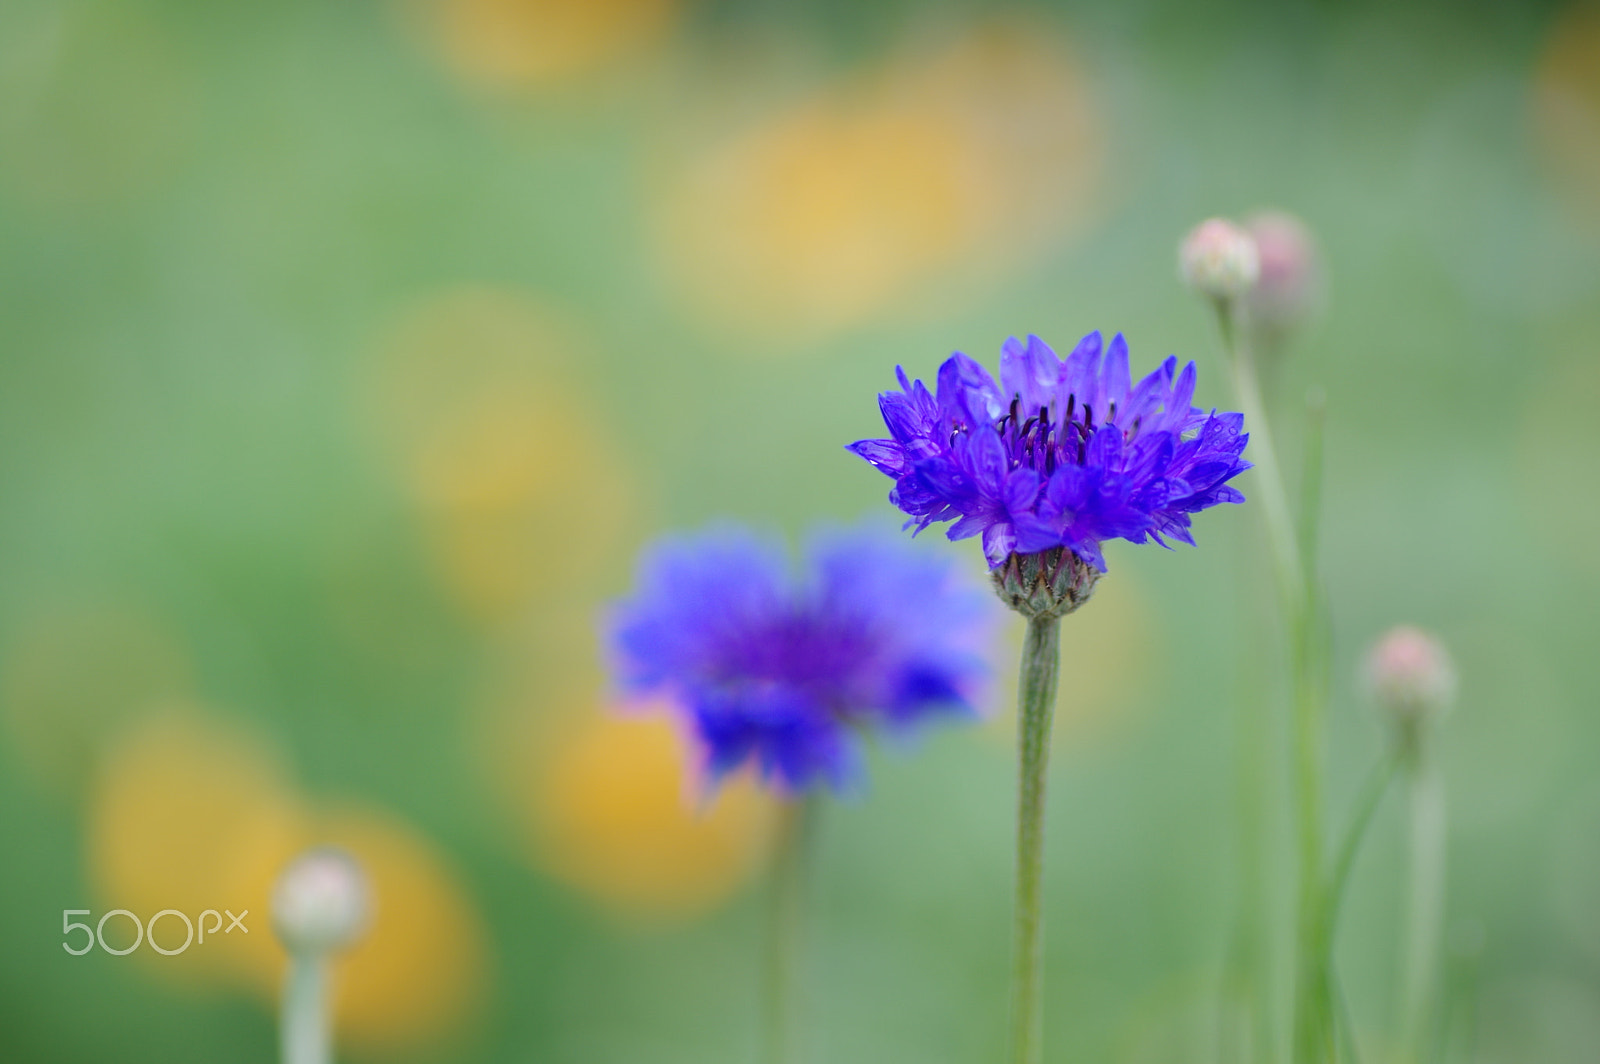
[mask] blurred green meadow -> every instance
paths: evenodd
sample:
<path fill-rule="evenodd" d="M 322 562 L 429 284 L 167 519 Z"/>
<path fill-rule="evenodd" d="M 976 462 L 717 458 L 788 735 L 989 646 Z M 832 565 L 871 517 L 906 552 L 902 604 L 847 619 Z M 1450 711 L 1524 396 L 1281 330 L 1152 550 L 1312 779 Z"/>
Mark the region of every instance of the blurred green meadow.
<path fill-rule="evenodd" d="M 659 532 L 732 517 L 795 535 L 817 520 L 890 519 L 886 480 L 842 448 L 882 430 L 874 399 L 899 365 L 924 378 L 955 348 L 992 364 L 1005 337 L 1035 332 L 1063 351 L 1090 329 L 1127 333 L 1136 374 L 1173 352 L 1201 363 L 1199 403 L 1234 408 L 1210 314 L 1176 279 L 1176 242 L 1203 216 L 1288 209 L 1316 233 L 1328 282 L 1321 309 L 1271 371 L 1280 445 L 1295 472 L 1307 389 L 1327 395 L 1322 569 L 1331 599 L 1330 816 L 1337 827 L 1385 739 L 1357 679 L 1361 652 L 1392 623 L 1434 628 L 1457 656 L 1462 693 L 1442 736 L 1448 792 L 1447 1061 L 1580 1063 L 1600 1058 L 1600 549 L 1600 8 L 1559 4 L 759 3 L 752 0 L 414 0 L 236 5 L 10 0 L 0 8 L 0 1061 L 272 1061 L 281 956 L 266 924 L 266 890 L 287 857 L 317 840 L 347 845 L 374 876 L 378 922 L 341 972 L 340 1057 L 353 1061 L 711 1062 L 753 1058 L 769 804 L 747 781 L 698 804 L 670 728 L 610 706 L 596 632 L 604 604 L 627 588 L 637 547 Z M 1224 977 L 1252 859 L 1267 870 L 1259 920 L 1288 934 L 1290 889 L 1282 662 L 1259 522 L 1249 503 L 1200 516 L 1195 550 L 1108 549 L 1110 572 L 1091 606 L 1068 620 L 1050 805 L 1046 1029 L 1052 1059 L 1160 1064 L 1235 1060 Z M 810 1059 L 830 1064 L 996 1060 L 1005 1023 L 1011 874 L 1013 628 L 995 654 L 994 720 L 873 754 L 865 793 L 824 810 L 805 1005 Z M 1404 880 L 1400 804 L 1390 802 L 1357 865 L 1337 947 L 1341 982 L 1367 1060 L 1388 1059 Z M 59 913 L 228 909 L 251 917 L 179 956 L 63 952 Z M 1239 772 L 1250 744 L 1265 744 L 1275 771 L 1252 793 Z M 919 539 L 981 570 L 978 548 Z M 117 949 L 133 935 L 121 916 L 102 929 Z M 1268 976 L 1288 1001 L 1283 949 Z"/>

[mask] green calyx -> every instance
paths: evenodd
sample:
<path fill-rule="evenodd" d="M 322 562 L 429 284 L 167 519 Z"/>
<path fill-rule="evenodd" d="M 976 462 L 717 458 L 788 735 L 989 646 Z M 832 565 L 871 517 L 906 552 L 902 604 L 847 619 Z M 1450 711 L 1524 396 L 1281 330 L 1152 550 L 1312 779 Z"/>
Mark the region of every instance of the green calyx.
<path fill-rule="evenodd" d="M 1031 619 L 1062 617 L 1073 612 L 1090 598 L 1101 573 L 1069 549 L 1058 547 L 1029 554 L 1011 553 L 1001 565 L 991 571 L 991 580 L 998 596 L 1012 609 Z"/>

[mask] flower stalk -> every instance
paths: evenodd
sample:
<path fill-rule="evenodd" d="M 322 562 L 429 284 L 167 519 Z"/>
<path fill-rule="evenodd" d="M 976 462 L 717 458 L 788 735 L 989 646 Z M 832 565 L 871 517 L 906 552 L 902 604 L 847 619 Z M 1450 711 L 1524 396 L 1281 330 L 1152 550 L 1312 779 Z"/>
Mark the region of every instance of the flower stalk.
<path fill-rule="evenodd" d="M 780 809 L 769 896 L 768 965 L 765 989 L 766 1043 L 765 1059 L 771 1064 L 796 1064 L 802 1057 L 797 1019 L 803 963 L 807 873 L 815 800 L 797 796 L 786 801 Z"/>
<path fill-rule="evenodd" d="M 1030 618 L 1022 654 L 1019 681 L 1019 785 L 1011 1030 L 1012 1064 L 1039 1064 L 1042 1058 L 1042 968 L 1043 922 L 1041 899 L 1046 785 L 1053 715 L 1059 672 L 1059 616 L 1043 614 Z"/>
<path fill-rule="evenodd" d="M 1338 1044 L 1345 1045 L 1344 1059 L 1359 1062 L 1361 1058 L 1355 1042 L 1355 1030 L 1344 995 L 1339 988 L 1331 962 L 1333 944 L 1346 887 L 1357 855 L 1374 816 L 1400 767 L 1400 758 L 1391 756 L 1383 759 L 1374 770 L 1357 798 L 1355 811 L 1346 830 L 1328 875 L 1321 914 L 1317 951 L 1322 963 L 1314 974 L 1327 1007 L 1323 1020 L 1327 1026 L 1324 1035 L 1330 1060 L 1338 1060 Z"/>
<path fill-rule="evenodd" d="M 1323 930 L 1323 938 L 1331 943 L 1348 880 L 1356 856 L 1370 824 L 1399 767 L 1399 759 L 1391 757 L 1381 762 L 1369 779 L 1357 800 L 1355 813 L 1347 830 L 1329 875 Z"/>
<path fill-rule="evenodd" d="M 1055 548 L 1031 554 L 1009 556 L 990 575 L 1000 600 L 1028 619 L 1019 672 L 1018 707 L 1019 776 L 1010 1048 L 1012 1064 L 1039 1064 L 1042 1059 L 1043 861 L 1048 764 L 1059 669 L 1059 619 L 1075 611 L 1091 598 L 1101 573 L 1071 550 Z"/>
<path fill-rule="evenodd" d="M 1214 302 L 1223 346 L 1232 366 L 1236 398 L 1251 429 L 1252 457 L 1259 472 L 1257 479 L 1276 581 L 1288 632 L 1291 681 L 1294 814 L 1297 860 L 1296 981 L 1293 1027 L 1293 1060 L 1298 1064 L 1324 1064 L 1334 1059 L 1334 1028 L 1325 935 L 1327 897 L 1323 880 L 1322 742 L 1324 693 L 1317 663 L 1317 593 L 1313 563 L 1307 549 L 1315 544 L 1313 529 L 1296 531 L 1250 347 L 1238 336 L 1232 300 L 1217 298 Z M 1308 505 L 1307 524 L 1316 521 Z"/>
<path fill-rule="evenodd" d="M 327 961 L 324 955 L 316 953 L 291 954 L 284 990 L 280 1026 L 282 1064 L 332 1064 L 331 1037 L 328 1013 L 329 982 Z"/>
<path fill-rule="evenodd" d="M 1402 1064 L 1421 1064 L 1428 1059 L 1429 1039 L 1432 1026 L 1438 955 L 1444 908 L 1446 807 L 1441 774 L 1425 750 L 1407 766 L 1407 790 L 1409 826 L 1409 876 L 1402 984 L 1400 1039 Z"/>
<path fill-rule="evenodd" d="M 1230 361 L 1235 392 L 1251 434 L 1251 458 L 1258 472 L 1257 479 L 1279 590 L 1291 617 L 1300 611 L 1305 594 L 1305 574 L 1300 546 L 1301 538 L 1297 535 L 1259 383 L 1259 378 L 1252 351 L 1239 335 L 1231 300 L 1218 300 L 1214 302 L 1223 346 Z"/>

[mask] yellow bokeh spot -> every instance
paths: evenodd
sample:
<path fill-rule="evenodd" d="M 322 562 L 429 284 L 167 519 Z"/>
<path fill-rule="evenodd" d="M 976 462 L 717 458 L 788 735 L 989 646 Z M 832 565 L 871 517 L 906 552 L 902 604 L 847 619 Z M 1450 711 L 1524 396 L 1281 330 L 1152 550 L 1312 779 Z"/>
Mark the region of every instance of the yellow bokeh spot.
<path fill-rule="evenodd" d="M 663 39 L 674 24 L 679 4 L 673 0 L 409 0 L 404 6 L 406 19 L 456 75 L 476 87 L 501 90 L 556 83 L 620 61 Z"/>
<path fill-rule="evenodd" d="M 1573 6 L 1554 22 L 1537 69 L 1532 96 L 1533 126 L 1540 149 L 1558 185 L 1579 216 L 1594 226 L 1600 226 L 1600 4 Z"/>
<path fill-rule="evenodd" d="M 160 974 L 249 988 L 268 996 L 276 992 L 283 956 L 268 927 L 267 902 L 274 877 L 303 844 L 308 826 L 306 813 L 290 788 L 270 747 L 250 732 L 207 716 L 194 707 L 176 707 L 137 726 L 108 756 L 91 801 L 86 834 L 89 877 L 104 908 L 126 908 L 145 920 L 163 909 L 177 909 L 198 922 L 203 910 L 249 911 L 248 930 L 220 933 L 172 958 L 143 950 L 136 954 Z"/>
<path fill-rule="evenodd" d="M 466 428 L 465 437 L 439 440 L 439 450 L 424 450 L 419 456 L 423 509 L 430 543 L 444 582 L 473 614 L 493 621 L 516 617 L 536 594 L 582 590 L 598 564 L 627 552 L 619 549 L 632 503 L 620 469 L 610 461 L 605 446 L 591 443 L 592 429 L 565 412 L 544 411 L 532 400 L 515 409 L 502 397 L 487 400 L 480 421 Z"/>
<path fill-rule="evenodd" d="M 196 98 L 166 33 L 131 5 L 104 2 L 72 5 L 23 5 L 0 15 L 0 180 L 30 202 L 62 210 L 123 200 L 150 189 L 172 171 L 189 138 Z"/>
<path fill-rule="evenodd" d="M 1103 148 L 1087 86 L 1071 57 L 1047 29 L 1015 21 L 984 26 L 941 48 L 914 50 L 865 77 L 834 85 L 709 148 L 680 168 L 662 191 L 660 232 L 666 272 L 695 306 L 718 324 L 750 329 L 779 324 L 818 332 L 854 324 L 921 291 L 948 289 L 1013 270 L 1062 236 L 1086 214 L 1102 168 Z"/>
<path fill-rule="evenodd" d="M 928 116 L 894 112 L 856 114 L 820 104 L 783 117 L 714 153 L 690 174 L 668 221 L 669 248 L 687 257 L 683 265 L 695 296 L 720 315 L 764 320 L 790 317 L 824 326 L 855 320 L 896 294 L 921 264 L 946 262 L 969 234 L 967 176 L 949 164 L 962 150 L 954 130 Z"/>
<path fill-rule="evenodd" d="M 176 909 L 196 921 L 206 908 L 242 914 L 248 931 L 215 932 L 175 957 L 137 951 L 147 971 L 193 985 L 241 988 L 275 1008 L 286 958 L 270 927 L 270 894 L 277 877 L 295 856 L 314 845 L 341 845 L 360 861 L 372 884 L 376 914 L 365 938 L 337 965 L 337 1023 L 340 1042 L 376 1052 L 408 1049 L 446 1036 L 472 1015 L 486 982 L 484 933 L 477 912 L 442 854 L 416 830 L 377 809 L 320 811 L 293 790 L 271 746 L 249 731 L 193 709 L 175 708 L 133 729 L 106 760 L 89 813 L 87 864 L 100 911 L 123 907 L 145 920 L 164 909 Z M 177 949 L 183 938 L 182 922 L 168 917 L 158 927 L 161 945 Z"/>
<path fill-rule="evenodd" d="M 729 780 L 712 797 L 701 796 L 687 743 L 662 711 L 643 715 L 594 715 L 563 737 L 530 787 L 535 836 L 541 863 L 556 877 L 626 915 L 667 916 L 694 914 L 718 903 L 748 880 L 765 854 L 774 819 L 775 802 L 744 774 Z"/>
<path fill-rule="evenodd" d="M 619 553 L 633 510 L 633 489 L 601 418 L 589 412 L 567 379 L 575 345 L 552 315 L 511 292 L 467 287 L 442 294 L 407 313 L 380 342 L 368 396 L 375 430 L 421 516 L 437 569 L 446 587 L 469 612 L 485 620 L 504 621 L 522 614 L 535 594 L 583 588 L 595 566 Z"/>
<path fill-rule="evenodd" d="M 0 696 L 7 735 L 22 764 L 39 780 L 60 793 L 76 792 L 88 778 L 103 747 L 128 718 L 156 703 L 187 695 L 191 684 L 190 664 L 181 646 L 159 623 L 136 609 L 106 604 L 44 611 L 31 618 L 5 647 L 0 672 Z"/>
<path fill-rule="evenodd" d="M 506 391 L 538 397 L 563 378 L 564 368 L 576 357 L 570 328 L 548 310 L 516 291 L 488 286 L 461 286 L 436 293 L 406 309 L 379 338 L 369 387 L 370 413 L 383 443 L 403 456 L 456 427 L 486 401 Z"/>
<path fill-rule="evenodd" d="M 1090 601 L 1077 613 L 1062 620 L 1060 634 L 1061 662 L 1053 734 L 1056 745 L 1076 746 L 1108 737 L 1126 729 L 1147 707 L 1163 681 L 1155 620 L 1130 572 L 1125 565 L 1101 579 Z M 989 731 L 1009 741 L 1015 730 L 1015 684 L 1000 683 L 996 688 L 1003 711 L 997 714 Z M 997 664 L 996 675 L 1008 679 L 1013 677 L 1021 646 L 1022 624 L 1015 624 Z"/>

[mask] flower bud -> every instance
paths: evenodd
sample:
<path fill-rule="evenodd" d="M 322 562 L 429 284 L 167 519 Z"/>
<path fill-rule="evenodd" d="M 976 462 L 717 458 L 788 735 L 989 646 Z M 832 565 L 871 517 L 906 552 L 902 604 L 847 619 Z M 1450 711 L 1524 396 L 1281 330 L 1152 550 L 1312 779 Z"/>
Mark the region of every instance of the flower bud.
<path fill-rule="evenodd" d="M 1244 299 L 1252 325 L 1272 338 L 1280 338 L 1299 325 L 1313 312 L 1321 298 L 1323 286 L 1322 268 L 1314 239 L 1309 230 L 1297 217 L 1284 212 L 1267 211 L 1258 213 L 1248 218 L 1244 226 L 1256 245 L 1259 265 L 1259 279 Z"/>
<path fill-rule="evenodd" d="M 1212 218 L 1202 223 L 1187 236 L 1180 247 L 1179 260 L 1181 276 L 1188 285 L 1200 294 L 1219 301 L 1239 299 L 1253 288 L 1260 274 L 1259 254 L 1251 235 L 1232 222 L 1219 218 Z"/>
<path fill-rule="evenodd" d="M 366 876 L 353 857 L 338 848 L 319 848 L 304 853 L 293 861 L 277 880 L 272 897 L 272 920 L 278 937 L 292 954 L 305 955 L 325 954 L 351 945 L 365 931 L 370 915 L 369 890 Z"/>
<path fill-rule="evenodd" d="M 1414 748 L 1425 722 L 1440 715 L 1449 707 L 1455 695 L 1456 677 L 1452 662 L 1442 643 L 1431 634 L 1413 626 L 1399 626 L 1384 634 L 1369 651 L 1366 661 L 1366 679 L 1374 699 L 1396 726 L 1403 743 Z"/>

